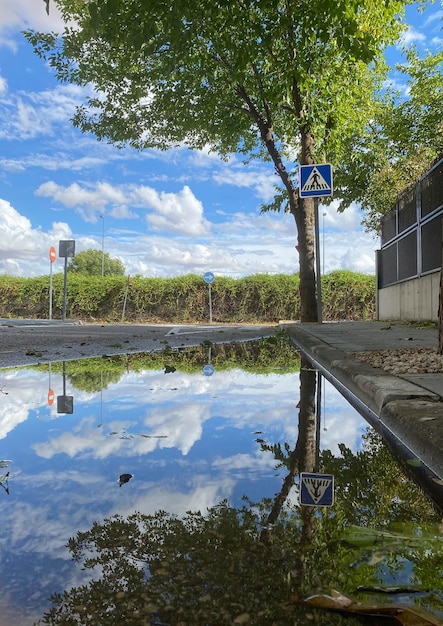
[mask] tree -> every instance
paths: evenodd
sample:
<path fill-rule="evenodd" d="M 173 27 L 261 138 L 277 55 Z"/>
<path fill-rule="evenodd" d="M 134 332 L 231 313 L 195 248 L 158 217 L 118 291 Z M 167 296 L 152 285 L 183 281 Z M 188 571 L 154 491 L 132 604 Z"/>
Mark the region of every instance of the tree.
<path fill-rule="evenodd" d="M 164 149 L 184 143 L 193 148 L 209 147 L 223 157 L 233 152 L 271 161 L 282 186 L 271 208 L 290 211 L 296 221 L 300 267 L 301 321 L 317 321 L 313 236 L 314 202 L 312 198 L 299 198 L 295 170 L 285 164 L 296 153 L 300 164 L 328 161 L 339 163 L 342 153 L 343 143 L 350 133 L 362 128 L 371 113 L 372 96 L 378 79 L 382 49 L 398 37 L 403 8 L 410 0 L 342 0 L 333 4 L 327 0 L 198 0 L 150 0 L 148 10 L 144 0 L 56 0 L 67 25 L 62 35 L 27 32 L 26 36 L 37 52 L 54 67 L 58 79 L 82 85 L 91 83 L 97 91 L 75 114 L 74 123 L 84 131 L 116 144 L 129 144 L 139 149 L 154 147 Z"/>
<path fill-rule="evenodd" d="M 102 275 L 102 268 L 103 270 L 103 275 L 110 276 L 123 276 L 125 273 L 125 268 L 122 262 L 116 258 L 111 258 L 109 254 L 107 253 L 102 254 L 101 250 L 92 249 L 88 249 L 77 254 L 73 257 L 68 266 L 68 271 L 79 274 L 96 275 Z"/>
<path fill-rule="evenodd" d="M 380 233 L 380 218 L 392 208 L 401 193 L 423 174 L 434 160 L 443 154 L 443 51 L 420 58 L 415 47 L 406 51 L 406 62 L 396 68 L 408 78 L 405 87 L 407 98 L 389 88 L 373 108 L 373 116 L 364 133 L 349 140 L 349 156 L 335 172 L 334 183 L 338 186 L 343 209 L 353 201 L 360 202 L 365 214 L 363 222 L 368 232 Z"/>
<path fill-rule="evenodd" d="M 379 234 L 381 217 L 392 208 L 401 193 L 429 169 L 430 164 L 443 154 L 443 50 L 421 58 L 413 47 L 407 53 L 407 63 L 398 67 L 403 73 L 408 75 L 408 98 L 401 99 L 397 94 L 390 92 L 380 102 L 365 134 L 352 143 L 352 156 L 336 174 L 335 180 L 341 187 L 344 207 L 354 200 L 359 201 L 366 213 L 363 222 L 368 230 Z M 442 268 L 440 278 L 440 287 L 438 321 L 438 352 L 443 355 L 443 228 L 442 224 Z"/>

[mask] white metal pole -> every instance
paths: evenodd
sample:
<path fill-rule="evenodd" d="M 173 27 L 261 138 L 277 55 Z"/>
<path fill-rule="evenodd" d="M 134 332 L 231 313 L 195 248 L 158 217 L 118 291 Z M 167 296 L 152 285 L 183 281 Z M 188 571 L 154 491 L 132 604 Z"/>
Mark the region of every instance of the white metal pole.
<path fill-rule="evenodd" d="M 102 220 L 102 258 L 101 275 L 103 278 L 104 274 L 104 217 L 105 217 L 103 213 L 100 217 Z"/>
<path fill-rule="evenodd" d="M 52 320 L 52 309 L 53 289 L 52 266 L 53 265 L 52 261 L 50 261 L 50 280 L 49 299 L 49 320 Z"/>
<path fill-rule="evenodd" d="M 314 198 L 315 214 L 315 246 L 316 268 L 316 276 L 317 298 L 317 314 L 318 322 L 322 322 L 322 299 L 321 276 L 320 254 L 319 231 L 319 215 L 318 208 L 319 202 L 318 198 Z"/>

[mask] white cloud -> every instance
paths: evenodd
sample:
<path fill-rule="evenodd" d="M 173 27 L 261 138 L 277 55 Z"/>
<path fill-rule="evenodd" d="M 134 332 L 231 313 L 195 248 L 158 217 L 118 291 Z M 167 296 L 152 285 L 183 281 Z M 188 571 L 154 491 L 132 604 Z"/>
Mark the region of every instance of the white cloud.
<path fill-rule="evenodd" d="M 84 98 L 85 89 L 74 85 L 56 85 L 54 89 L 37 92 L 17 92 L 13 94 L 6 94 L 0 101 L 0 138 L 10 141 L 34 139 L 41 136 L 54 136 L 56 127 L 64 125 L 69 129 L 71 119 L 75 111 L 76 106 L 80 104 Z"/>
<path fill-rule="evenodd" d="M 260 198 L 261 201 L 266 202 L 271 201 L 275 194 L 275 184 L 279 182 L 276 176 L 272 174 L 272 170 L 271 166 L 259 169 L 249 168 L 243 165 L 238 165 L 235 169 L 231 167 L 224 167 L 213 174 L 213 180 L 220 185 L 230 185 L 236 187 L 253 189 L 256 197 Z"/>
<path fill-rule="evenodd" d="M 159 193 L 152 189 L 148 188 L 139 188 L 135 191 L 135 195 L 145 202 L 147 207 L 154 209 L 155 213 L 146 215 L 146 220 L 149 226 L 155 231 L 167 231 L 195 236 L 199 236 L 209 234 L 210 228 L 210 224 L 203 216 L 203 204 L 195 196 L 188 186 L 184 186 L 182 190 L 176 194 L 163 192 Z"/>
<path fill-rule="evenodd" d="M 416 30 L 413 26 L 409 26 L 409 27 L 402 35 L 400 40 L 400 44 L 406 47 L 408 47 L 413 44 L 422 43 L 426 41 L 426 35 Z"/>
<path fill-rule="evenodd" d="M 202 203 L 197 199 L 189 187 L 185 186 L 179 193 L 158 192 L 153 188 L 145 186 L 114 186 L 106 182 L 98 182 L 92 185 L 84 186 L 74 183 L 66 187 L 57 184 L 53 181 L 49 181 L 39 186 L 35 193 L 39 196 L 48 197 L 68 208 L 74 208 L 82 216 L 85 221 L 95 223 L 101 213 L 109 211 L 112 216 L 117 219 L 136 218 L 136 214 L 128 208 L 132 205 L 153 213 L 146 213 L 146 221 L 151 230 L 178 233 L 191 236 L 200 236 L 209 234 L 210 225 L 203 215 L 204 211 Z"/>
<path fill-rule="evenodd" d="M 50 12 L 47 16 L 45 5 L 42 1 L 34 0 L 3 0 L 0 4 L 0 44 L 16 49 L 16 42 L 8 36 L 10 32 L 22 30 L 29 28 L 48 32 L 54 30 L 58 31 L 62 28 L 63 24 L 60 13 L 54 1 L 50 2 Z"/>
<path fill-rule="evenodd" d="M 8 87 L 7 81 L 4 77 L 0 76 L 0 96 L 2 96 L 7 93 Z"/>
<path fill-rule="evenodd" d="M 54 244 L 54 238 L 70 238 L 71 231 L 68 225 L 62 222 L 53 223 L 51 231 L 47 233 L 32 227 L 30 220 L 22 215 L 12 207 L 10 203 L 0 198 L 0 271 L 5 271 L 13 275 L 35 275 L 36 263 L 41 263 L 41 274 L 48 272 L 48 253 L 50 246 Z"/>

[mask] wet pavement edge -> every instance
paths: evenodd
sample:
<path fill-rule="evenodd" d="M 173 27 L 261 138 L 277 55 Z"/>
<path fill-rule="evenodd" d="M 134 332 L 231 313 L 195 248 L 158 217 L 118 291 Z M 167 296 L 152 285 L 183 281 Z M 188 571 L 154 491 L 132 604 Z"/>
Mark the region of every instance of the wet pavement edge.
<path fill-rule="evenodd" d="M 411 464 L 417 457 L 443 482 L 443 374 L 426 374 L 418 376 L 394 376 L 357 359 L 353 356 L 353 352 L 377 350 L 429 347 L 436 347 L 438 339 L 437 330 L 430 328 L 415 328 L 405 324 L 390 324 L 375 322 L 354 322 L 311 324 L 283 321 L 279 325 L 288 333 L 291 343 L 307 357 L 336 388 L 364 415 L 377 420 L 395 436 L 411 453 Z"/>

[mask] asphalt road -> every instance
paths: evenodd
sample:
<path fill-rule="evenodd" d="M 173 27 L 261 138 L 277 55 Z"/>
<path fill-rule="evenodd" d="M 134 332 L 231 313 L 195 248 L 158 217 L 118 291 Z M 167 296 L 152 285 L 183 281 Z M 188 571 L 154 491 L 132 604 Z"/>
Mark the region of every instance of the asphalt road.
<path fill-rule="evenodd" d="M 225 324 L 187 325 L 157 324 L 153 325 L 113 324 L 78 324 L 71 322 L 28 320 L 13 320 L 1 319 L 0 324 L 0 368 L 28 365 L 51 361 L 70 360 L 108 355 L 157 351 L 169 346 L 173 348 L 196 345 L 208 340 L 214 343 L 222 343 L 252 340 L 274 335 L 279 325 L 229 325 Z"/>

